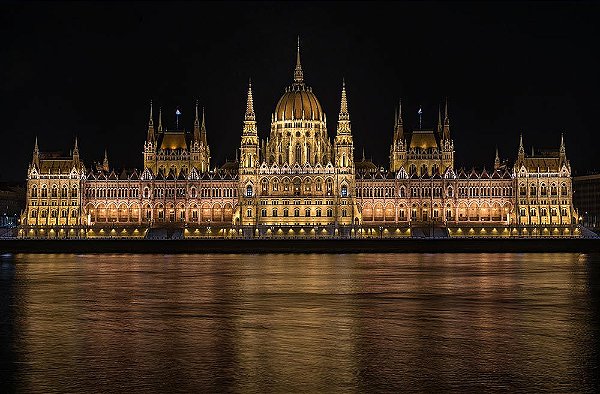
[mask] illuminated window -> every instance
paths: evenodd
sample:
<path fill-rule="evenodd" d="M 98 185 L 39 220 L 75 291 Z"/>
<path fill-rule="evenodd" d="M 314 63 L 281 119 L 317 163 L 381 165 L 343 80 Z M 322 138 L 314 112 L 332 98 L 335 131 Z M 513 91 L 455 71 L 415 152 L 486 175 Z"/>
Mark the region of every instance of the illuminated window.
<path fill-rule="evenodd" d="M 251 185 L 248 185 L 246 189 L 246 196 L 248 197 L 252 197 L 253 193 L 253 190 Z"/>
<path fill-rule="evenodd" d="M 341 197 L 348 197 L 347 185 L 343 185 L 341 189 Z"/>

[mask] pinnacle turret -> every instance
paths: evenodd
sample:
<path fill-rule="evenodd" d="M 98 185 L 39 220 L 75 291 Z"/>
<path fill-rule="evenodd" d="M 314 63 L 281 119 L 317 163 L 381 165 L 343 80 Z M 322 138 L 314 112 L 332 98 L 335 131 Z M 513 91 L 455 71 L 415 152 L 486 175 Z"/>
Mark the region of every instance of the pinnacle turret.
<path fill-rule="evenodd" d="M 148 143 L 154 141 L 155 137 L 155 133 L 153 121 L 153 110 L 152 99 L 150 102 L 150 110 L 148 128 L 147 139 Z"/>
<path fill-rule="evenodd" d="M 443 129 L 443 139 L 446 140 L 450 140 L 450 126 L 449 122 L 448 105 L 448 100 L 446 97 L 444 114 Z"/>
<path fill-rule="evenodd" d="M 103 166 L 102 166 L 104 171 L 108 172 L 109 170 L 109 164 L 107 155 L 107 151 L 106 148 L 104 153 L 105 153 L 103 162 Z"/>
<path fill-rule="evenodd" d="M 347 98 L 345 84 L 345 80 L 343 80 L 343 83 L 341 97 L 341 102 L 339 118 L 340 121 L 344 120 L 345 121 L 349 121 L 349 115 L 348 111 Z"/>
<path fill-rule="evenodd" d="M 207 145 L 207 133 L 205 121 L 205 110 L 203 106 L 202 113 L 202 120 L 200 128 L 201 133 L 200 134 L 201 141 L 206 145 Z"/>
<path fill-rule="evenodd" d="M 163 131 L 162 122 L 162 109 L 163 108 L 159 107 L 159 113 L 158 128 L 158 132 L 162 132 Z"/>
<path fill-rule="evenodd" d="M 247 106 L 245 116 L 245 120 L 248 121 L 255 121 L 255 114 L 253 104 L 253 97 L 252 90 L 251 81 L 250 79 L 249 84 L 247 96 Z"/>
<path fill-rule="evenodd" d="M 195 110 L 194 128 L 193 135 L 193 141 L 196 142 L 200 142 L 201 140 L 200 131 L 200 127 L 198 111 L 198 102 L 196 99 Z"/>

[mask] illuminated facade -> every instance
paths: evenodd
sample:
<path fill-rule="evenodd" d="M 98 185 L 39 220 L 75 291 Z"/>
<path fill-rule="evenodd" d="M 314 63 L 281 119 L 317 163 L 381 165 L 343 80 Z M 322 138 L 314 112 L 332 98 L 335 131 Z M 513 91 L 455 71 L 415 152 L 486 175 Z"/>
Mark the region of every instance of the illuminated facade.
<path fill-rule="evenodd" d="M 579 236 L 578 217 L 572 205 L 571 171 L 562 140 L 558 151 L 526 156 L 521 141 L 516 161 L 512 167 L 501 163 L 497 151 L 493 170 L 469 171 L 454 168 L 454 150 L 447 103 L 442 117 L 440 111 L 436 130 L 404 130 L 401 107 L 397 110 L 390 150 L 390 169 L 378 168 L 372 162 L 355 158 L 346 86 L 342 84 L 339 114 L 333 140 L 329 137 L 326 115 L 313 91 L 305 82 L 298 49 L 293 81 L 278 102 L 272 115 L 270 135 L 265 139 L 259 138 L 254 107 L 252 85 L 248 87 L 247 104 L 242 127 L 239 161 L 228 162 L 219 168 L 210 169 L 210 151 L 203 111 L 201 121 L 197 103 L 193 131 L 163 129 L 160 110 L 156 130 L 151 105 L 147 136 L 143 149 L 143 169 L 118 172 L 110 168 L 106 155 L 103 163 L 87 168 L 80 159 L 77 140 L 69 157 L 40 152 L 36 143 L 27 178 L 27 207 L 21 215 L 20 237 L 134 237 L 159 238 L 226 237 L 342 237 Z"/>

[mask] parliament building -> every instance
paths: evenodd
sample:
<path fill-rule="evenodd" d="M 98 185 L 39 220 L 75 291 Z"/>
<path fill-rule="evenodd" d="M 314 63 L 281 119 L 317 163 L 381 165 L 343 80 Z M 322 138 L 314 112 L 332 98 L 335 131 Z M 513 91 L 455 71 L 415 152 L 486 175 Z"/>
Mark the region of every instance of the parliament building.
<path fill-rule="evenodd" d="M 171 130 L 163 127 L 160 110 L 156 124 L 151 104 L 146 141 L 143 145 L 143 168 L 119 171 L 112 168 L 105 153 L 104 161 L 87 167 L 80 155 L 76 141 L 69 156 L 39 151 L 37 138 L 27 173 L 27 200 L 20 219 L 19 236 L 23 238 L 134 238 L 167 239 L 218 237 L 222 238 L 427 237 L 580 237 L 579 217 L 572 204 L 571 170 L 562 137 L 556 138 L 559 149 L 525 153 L 522 137 L 514 163 L 501 162 L 497 152 L 492 170 L 466 170 L 454 168 L 454 149 L 447 104 L 434 129 L 409 129 L 404 127 L 401 105 L 396 111 L 388 168 L 378 166 L 355 153 L 346 86 L 342 82 L 340 105 L 334 135 L 330 136 L 326 115 L 317 97 L 305 81 L 298 48 L 293 80 L 276 104 L 268 137 L 262 139 L 257 128 L 251 83 L 248 88 L 239 152 L 235 161 L 216 166 L 212 163 L 203 111 L 200 117 L 197 103 L 193 131 Z"/>

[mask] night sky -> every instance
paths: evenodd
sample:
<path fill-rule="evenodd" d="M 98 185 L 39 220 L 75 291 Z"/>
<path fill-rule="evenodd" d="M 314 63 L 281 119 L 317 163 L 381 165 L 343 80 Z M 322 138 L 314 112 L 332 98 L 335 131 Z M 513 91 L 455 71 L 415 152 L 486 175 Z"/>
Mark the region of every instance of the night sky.
<path fill-rule="evenodd" d="M 141 167 L 150 99 L 163 108 L 163 125 L 174 129 L 176 106 L 183 112 L 182 121 L 189 130 L 193 123 L 193 106 L 196 99 L 206 108 L 206 121 L 213 166 L 233 158 L 240 142 L 248 79 L 252 78 L 260 138 L 268 137 L 272 112 L 285 87 L 292 82 L 297 38 L 299 34 L 305 81 L 312 87 L 327 114 L 330 137 L 335 135 L 342 77 L 346 80 L 356 159 L 363 152 L 377 164 L 387 167 L 396 104 L 402 97 L 405 127 L 412 128 L 418 121 L 416 110 L 422 104 L 425 127 L 434 127 L 438 106 L 448 96 L 457 167 L 492 167 L 496 145 L 502 158 L 514 159 L 522 131 L 527 152 L 534 148 L 557 148 L 563 131 L 569 160 L 577 173 L 598 169 L 600 86 L 599 3 L 441 3 L 106 3 L 3 3 L 0 7 L 0 131 L 4 147 L 0 160 L 0 181 L 24 181 L 36 134 L 42 151 L 69 151 L 77 134 L 84 163 L 101 160 L 106 147 L 112 167 Z"/>

